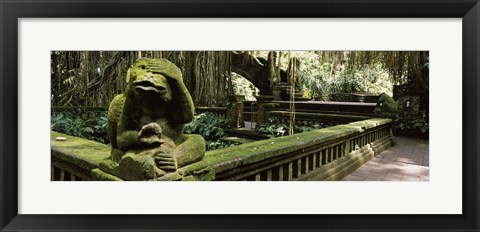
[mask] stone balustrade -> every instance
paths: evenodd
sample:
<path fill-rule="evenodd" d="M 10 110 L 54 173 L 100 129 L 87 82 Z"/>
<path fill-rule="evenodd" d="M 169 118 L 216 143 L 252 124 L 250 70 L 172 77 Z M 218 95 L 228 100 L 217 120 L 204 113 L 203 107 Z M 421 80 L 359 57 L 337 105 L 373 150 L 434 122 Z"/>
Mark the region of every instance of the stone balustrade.
<path fill-rule="evenodd" d="M 324 124 L 330 126 L 334 126 L 339 124 L 343 124 L 357 121 L 370 119 L 371 117 L 366 116 L 354 115 L 330 114 L 318 113 L 295 112 L 295 125 L 304 126 L 312 126 L 315 124 Z M 275 123 L 282 123 L 288 125 L 290 120 L 291 114 L 287 111 L 268 111 L 268 118 L 275 119 Z"/>
<path fill-rule="evenodd" d="M 217 116 L 221 118 L 226 118 L 227 112 L 227 107 L 202 107 L 196 106 L 195 109 L 195 113 L 198 114 L 209 112 L 212 113 Z"/>
<path fill-rule="evenodd" d="M 353 171 L 362 164 L 394 143 L 391 131 L 392 123 L 391 119 L 369 119 L 302 133 L 259 141 L 207 152 L 203 161 L 199 164 L 193 164 L 179 169 L 176 173 L 172 173 L 165 179 L 174 180 L 229 180 L 268 181 L 305 180 L 339 180 Z M 52 180 L 89 180 L 96 179 L 92 176 L 102 159 L 109 158 L 110 146 L 87 140 L 52 132 L 51 137 Z M 196 170 L 205 170 L 205 166 L 212 171 L 207 174 L 200 173 Z M 66 137 L 67 141 L 56 141 L 55 137 Z M 187 178 L 180 179 L 186 173 L 193 173 Z M 182 175 L 177 175 L 180 171 Z M 118 180 L 113 178 L 108 180 Z"/>
<path fill-rule="evenodd" d="M 295 103 L 295 112 L 315 113 L 330 114 L 353 115 L 368 116 L 372 117 L 376 103 L 344 102 L 335 102 L 313 101 L 300 101 Z M 244 108 L 245 120 L 250 121 L 250 114 L 258 111 L 258 104 L 266 103 L 266 104 L 270 105 L 265 111 L 288 111 L 290 108 L 290 101 L 268 101 L 264 102 L 260 101 L 244 101 Z"/>
<path fill-rule="evenodd" d="M 51 180 L 58 181 L 69 181 L 92 180 L 91 170 L 97 168 L 100 162 L 110 156 L 110 146 L 96 142 L 52 131 L 51 134 Z M 66 138 L 66 141 L 56 141 L 57 136 Z"/>
<path fill-rule="evenodd" d="M 392 121 L 388 119 L 371 119 L 307 132 L 249 143 L 233 147 L 207 152 L 205 160 L 215 172 L 215 180 L 279 181 L 294 180 L 339 180 L 356 169 L 362 164 L 394 143 L 391 131 Z"/>

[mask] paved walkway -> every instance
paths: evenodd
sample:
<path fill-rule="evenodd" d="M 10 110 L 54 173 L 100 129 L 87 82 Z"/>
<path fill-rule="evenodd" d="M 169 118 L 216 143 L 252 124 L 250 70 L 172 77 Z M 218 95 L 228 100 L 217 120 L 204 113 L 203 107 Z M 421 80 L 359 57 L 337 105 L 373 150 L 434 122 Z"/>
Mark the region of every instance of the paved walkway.
<path fill-rule="evenodd" d="M 403 137 L 396 137 L 398 142 L 395 146 L 391 147 L 370 160 L 352 173 L 343 179 L 345 181 L 429 181 L 429 145 L 428 140 L 422 139 L 415 139 Z"/>

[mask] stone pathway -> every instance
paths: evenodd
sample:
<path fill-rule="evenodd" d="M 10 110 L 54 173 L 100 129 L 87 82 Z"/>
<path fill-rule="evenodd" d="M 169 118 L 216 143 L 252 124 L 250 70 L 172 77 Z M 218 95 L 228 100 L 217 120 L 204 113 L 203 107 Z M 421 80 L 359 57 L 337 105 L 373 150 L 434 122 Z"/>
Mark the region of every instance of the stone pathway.
<path fill-rule="evenodd" d="M 429 181 L 429 142 L 425 139 L 417 139 L 402 137 L 396 137 L 398 143 L 394 146 L 376 156 L 349 175 L 344 178 L 343 181 Z"/>

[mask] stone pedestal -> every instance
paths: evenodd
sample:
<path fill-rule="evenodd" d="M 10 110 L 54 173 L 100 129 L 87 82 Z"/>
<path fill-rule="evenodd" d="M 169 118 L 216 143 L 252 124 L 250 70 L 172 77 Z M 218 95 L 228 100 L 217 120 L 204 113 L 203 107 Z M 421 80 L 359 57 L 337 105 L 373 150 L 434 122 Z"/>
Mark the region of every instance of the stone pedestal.
<path fill-rule="evenodd" d="M 194 163 L 178 169 L 177 171 L 169 173 L 157 178 L 151 179 L 151 181 L 209 181 L 215 179 L 215 174 L 213 170 L 208 165 L 205 161 L 199 161 L 201 162 Z M 125 180 L 110 174 L 98 168 L 91 171 L 92 179 L 96 181 L 123 181 Z"/>

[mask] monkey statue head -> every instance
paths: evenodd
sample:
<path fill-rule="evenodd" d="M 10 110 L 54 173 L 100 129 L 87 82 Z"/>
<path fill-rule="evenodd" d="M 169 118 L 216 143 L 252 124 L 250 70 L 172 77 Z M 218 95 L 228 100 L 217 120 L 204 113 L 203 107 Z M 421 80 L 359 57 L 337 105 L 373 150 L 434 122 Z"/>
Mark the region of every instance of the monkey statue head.
<path fill-rule="evenodd" d="M 397 118 L 397 106 L 395 100 L 391 97 L 385 93 L 381 93 L 383 94 L 380 94 L 375 107 L 374 111 L 374 115 L 377 117 L 386 118 L 390 118 L 394 119 Z"/>

